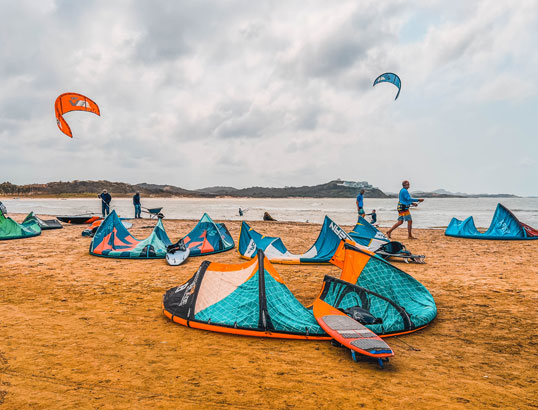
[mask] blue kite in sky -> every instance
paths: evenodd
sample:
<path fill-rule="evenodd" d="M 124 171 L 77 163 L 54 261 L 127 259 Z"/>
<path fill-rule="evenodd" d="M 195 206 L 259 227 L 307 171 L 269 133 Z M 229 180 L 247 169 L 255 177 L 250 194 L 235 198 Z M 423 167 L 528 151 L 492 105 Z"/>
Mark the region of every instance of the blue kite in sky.
<path fill-rule="evenodd" d="M 379 83 L 384 82 L 388 82 L 393 84 L 398 88 L 398 92 L 396 95 L 395 100 L 397 99 L 400 93 L 401 89 L 401 81 L 398 75 L 397 75 L 393 73 L 384 73 L 377 77 L 374 82 L 373 85 L 374 86 Z"/>

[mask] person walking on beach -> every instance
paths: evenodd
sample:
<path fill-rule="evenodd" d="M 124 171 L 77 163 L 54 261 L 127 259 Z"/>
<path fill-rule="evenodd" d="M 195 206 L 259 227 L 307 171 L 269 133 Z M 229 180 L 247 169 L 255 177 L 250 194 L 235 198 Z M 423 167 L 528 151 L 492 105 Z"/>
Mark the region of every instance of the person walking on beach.
<path fill-rule="evenodd" d="M 135 219 L 141 218 L 141 208 L 140 195 L 138 191 L 133 196 L 133 203 L 135 210 Z"/>
<path fill-rule="evenodd" d="M 109 214 L 110 210 L 110 203 L 112 198 L 110 194 L 108 193 L 106 189 L 104 189 L 102 193 L 97 196 L 102 199 L 102 212 L 103 218 Z"/>
<path fill-rule="evenodd" d="M 398 214 L 399 214 L 397 222 L 386 232 L 387 237 L 391 239 L 391 233 L 399 226 L 405 221 L 407 221 L 408 227 L 408 239 L 416 239 L 412 234 L 412 218 L 409 209 L 412 205 L 416 207 L 419 203 L 424 201 L 424 199 L 419 199 L 411 197 L 408 191 L 410 185 L 409 181 L 405 180 L 402 183 L 402 188 L 399 194 L 399 201 L 397 207 Z"/>
<path fill-rule="evenodd" d="M 7 216 L 7 209 L 4 204 L 0 201 L 0 212 L 5 216 Z"/>
<path fill-rule="evenodd" d="M 363 196 L 365 192 L 365 190 L 363 189 L 361 189 L 359 194 L 356 199 L 357 210 L 358 212 L 359 217 L 363 217 L 365 216 L 364 205 L 364 200 Z"/>

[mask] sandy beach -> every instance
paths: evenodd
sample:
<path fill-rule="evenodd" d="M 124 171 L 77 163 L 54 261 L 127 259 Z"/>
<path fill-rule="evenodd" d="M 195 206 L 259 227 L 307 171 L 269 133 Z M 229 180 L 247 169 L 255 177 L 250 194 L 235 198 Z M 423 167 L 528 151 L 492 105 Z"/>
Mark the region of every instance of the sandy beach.
<path fill-rule="evenodd" d="M 162 293 L 190 278 L 204 258 L 190 258 L 183 266 L 171 267 L 163 260 L 120 260 L 94 257 L 88 254 L 90 239 L 80 236 L 84 226 L 67 224 L 62 230 L 45 231 L 38 237 L 0 242 L 0 407 L 8 409 L 30 408 L 49 409 L 176 408 L 180 409 L 223 408 L 233 409 L 396 408 L 538 408 L 538 316 L 538 280 L 537 241 L 481 241 L 445 237 L 442 230 L 415 230 L 418 240 L 406 241 L 406 230 L 401 228 L 393 233 L 393 239 L 403 241 L 412 252 L 427 255 L 425 265 L 396 263 L 425 285 L 436 299 L 439 315 L 429 327 L 414 334 L 385 339 L 396 353 L 384 370 L 369 362 L 352 362 L 349 352 L 324 341 L 295 341 L 234 336 L 190 329 L 168 321 L 161 312 Z M 315 300 L 325 273 L 338 277 L 341 271 L 332 265 L 316 266 L 275 265 L 289 288 L 305 306 Z M 280 236 L 292 252 L 305 252 L 316 239 L 321 225 L 301 223 L 251 222 L 253 228 L 270 236 Z M 163 220 L 172 241 L 188 233 L 197 221 Z M 136 220 L 131 232 L 140 239 L 150 234 L 154 221 Z M 236 250 L 205 258 L 226 263 L 242 263 Z M 224 221 L 236 241 L 239 234 L 239 221 Z M 20 223 L 25 215 L 10 215 Z"/>

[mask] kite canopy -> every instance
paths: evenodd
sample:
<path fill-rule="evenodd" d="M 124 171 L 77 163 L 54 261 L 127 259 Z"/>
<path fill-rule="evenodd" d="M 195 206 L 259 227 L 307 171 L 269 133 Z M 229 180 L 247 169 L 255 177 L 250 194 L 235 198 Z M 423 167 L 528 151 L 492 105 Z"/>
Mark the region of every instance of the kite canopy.
<path fill-rule="evenodd" d="M 62 229 L 64 227 L 63 226 L 59 221 L 55 219 L 49 220 L 43 220 L 38 217 L 32 212 L 30 212 L 24 220 L 23 223 L 25 223 L 31 221 L 35 221 L 39 226 L 42 230 L 58 229 Z"/>
<path fill-rule="evenodd" d="M 326 279 L 322 291 L 322 299 L 333 306 L 344 309 L 354 306 L 359 306 L 368 311 L 376 317 L 382 318 L 384 323 L 367 325 L 370 330 L 379 335 L 392 335 L 412 332 L 424 327 L 436 317 L 437 311 L 434 299 L 428 290 L 413 277 L 370 252 L 358 248 L 348 241 L 342 241 L 331 262 L 343 270 L 339 280 L 332 278 Z"/>
<path fill-rule="evenodd" d="M 55 113 L 58 127 L 63 133 L 72 138 L 73 136 L 69 126 L 63 117 L 63 114 L 73 111 L 84 111 L 91 112 L 99 116 L 100 116 L 100 112 L 99 108 L 95 102 L 83 95 L 75 93 L 64 93 L 57 97 L 55 104 Z"/>
<path fill-rule="evenodd" d="M 390 241 L 385 235 L 372 225 L 368 222 L 361 216 L 359 216 L 358 220 L 353 230 L 348 234 L 354 242 L 365 247 L 370 251 L 374 251 L 378 250 L 381 246 L 390 242 Z"/>
<path fill-rule="evenodd" d="M 36 236 L 41 234 L 41 229 L 37 222 L 33 220 L 26 221 L 21 224 L 18 223 L 9 217 L 6 217 L 0 210 L 0 240 L 20 239 L 25 238 Z"/>
<path fill-rule="evenodd" d="M 374 86 L 380 83 L 384 82 L 388 82 L 394 84 L 398 89 L 398 91 L 396 95 L 395 100 L 397 99 L 400 93 L 401 89 L 401 81 L 398 75 L 391 73 L 387 72 L 387 73 L 382 74 L 375 79 L 373 85 Z"/>
<path fill-rule="evenodd" d="M 252 336 L 303 339 L 330 339 L 318 324 L 311 309 L 307 309 L 294 297 L 263 252 L 259 249 L 251 261 L 240 264 L 228 264 L 203 262 L 195 274 L 183 284 L 168 290 L 163 297 L 163 313 L 170 319 L 185 326 L 206 330 Z M 343 240 L 332 262 L 343 270 L 340 280 L 326 275 L 319 298 L 339 309 L 357 307 L 382 320 L 366 326 L 377 334 L 387 336 L 412 332 L 424 327 L 435 318 L 437 311 L 433 298 L 424 286 L 409 275 L 375 256 L 370 252 L 360 250 Z"/>
<path fill-rule="evenodd" d="M 140 240 L 131 235 L 119 218 L 114 210 L 105 218 L 95 233 L 90 246 L 90 254 L 98 256 L 118 258 L 141 259 L 147 259 L 164 258 L 167 251 L 167 246 L 171 244 L 160 218 L 152 233 L 146 239 Z"/>
<path fill-rule="evenodd" d="M 293 264 L 313 264 L 328 263 L 333 255 L 342 239 L 352 240 L 348 234 L 328 217 L 326 216 L 318 238 L 312 247 L 305 253 L 298 255 L 290 253 L 282 242 L 281 238 L 275 237 L 268 237 L 261 234 L 252 229 L 246 222 L 242 222 L 239 240 L 238 251 L 241 256 L 248 259 L 254 257 L 258 249 L 263 251 L 269 260 L 274 263 Z"/>
<path fill-rule="evenodd" d="M 252 261 L 241 264 L 227 264 L 203 262 L 197 272 L 184 284 L 168 290 L 163 296 L 163 313 L 173 321 L 189 327 L 220 332 L 253 336 L 274 337 L 296 339 L 330 339 L 314 318 L 313 313 L 302 305 L 286 286 L 263 252 L 258 251 Z"/>
<path fill-rule="evenodd" d="M 496 209 L 489 228 L 485 233 L 479 232 L 476 227 L 472 215 L 463 221 L 456 218 L 452 218 L 445 232 L 446 236 L 476 239 L 507 240 L 525 240 L 538 239 L 538 230 L 535 229 L 519 221 L 517 217 L 508 209 L 499 203 Z"/>
<path fill-rule="evenodd" d="M 220 223 L 216 223 L 209 217 L 207 213 L 204 214 L 200 220 L 191 232 L 183 238 L 184 243 L 190 250 L 189 256 L 198 256 L 224 252 L 234 248 L 235 244 L 228 230 L 224 224 Z"/>
<path fill-rule="evenodd" d="M 381 232 L 375 227 L 369 223 L 363 218 L 360 216 L 353 230 L 349 234 L 352 239 L 359 248 L 364 248 L 375 253 L 384 259 L 395 258 L 408 262 L 424 263 L 425 255 L 415 255 L 406 249 L 404 245 L 399 242 L 390 240 Z"/>

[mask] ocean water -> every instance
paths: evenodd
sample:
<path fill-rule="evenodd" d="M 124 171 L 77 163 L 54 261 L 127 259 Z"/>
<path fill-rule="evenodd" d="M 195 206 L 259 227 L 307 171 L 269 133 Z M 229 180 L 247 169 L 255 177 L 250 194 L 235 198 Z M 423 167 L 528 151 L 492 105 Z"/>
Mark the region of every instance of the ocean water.
<path fill-rule="evenodd" d="M 202 199 L 196 198 L 142 198 L 142 206 L 148 208 L 163 207 L 162 212 L 166 218 L 177 219 L 199 219 L 206 211 L 213 219 L 224 220 L 261 220 L 265 210 L 278 221 L 291 221 L 317 223 L 322 223 L 326 214 L 340 225 L 353 225 L 357 218 L 355 199 L 329 198 L 293 198 L 275 199 L 229 198 Z M 442 228 L 447 226 L 453 216 L 462 219 L 472 215 L 477 227 L 488 228 L 498 201 L 513 212 L 521 221 L 538 229 L 538 198 L 443 198 L 427 199 L 416 208 L 412 208 L 413 226 L 419 228 Z M 101 209 L 100 200 L 96 199 L 2 199 L 9 212 L 18 213 L 26 213 L 33 211 L 38 214 L 49 215 L 73 215 L 91 212 L 99 213 Z M 397 215 L 396 209 L 397 199 L 365 198 L 365 209 L 367 213 L 375 208 L 378 215 L 378 222 L 382 227 L 390 226 L 396 221 Z M 134 217 L 134 210 L 131 198 L 117 198 L 112 200 L 111 206 L 121 217 Z M 239 207 L 247 210 L 242 218 L 238 214 Z M 143 217 L 149 217 L 144 212 Z"/>

